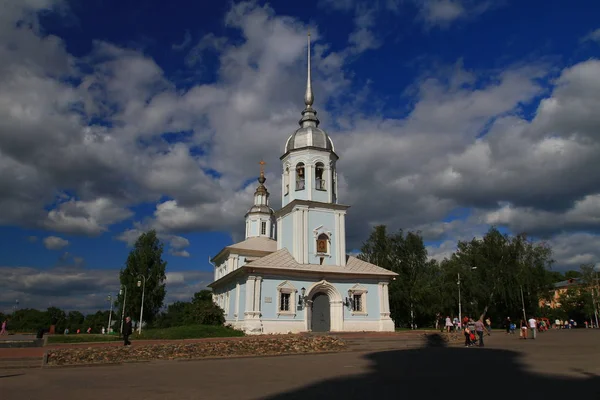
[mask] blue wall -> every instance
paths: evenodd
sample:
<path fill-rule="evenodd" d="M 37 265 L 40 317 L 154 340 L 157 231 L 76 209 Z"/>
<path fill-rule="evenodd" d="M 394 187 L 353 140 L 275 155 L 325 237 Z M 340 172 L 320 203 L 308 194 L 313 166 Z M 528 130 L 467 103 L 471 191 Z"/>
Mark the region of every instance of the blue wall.
<path fill-rule="evenodd" d="M 290 283 L 297 289 L 296 302 L 297 303 L 302 286 L 308 291 L 311 286 L 318 281 L 314 280 L 297 278 L 287 279 L 283 276 L 267 276 L 263 278 L 261 298 L 261 311 L 263 319 L 281 319 L 304 320 L 304 314 L 305 310 L 298 310 L 296 305 L 296 317 L 285 315 L 277 316 L 278 304 L 277 291 L 277 287 L 286 280 Z M 349 289 L 358 283 L 367 289 L 367 315 L 352 315 L 352 312 L 346 307 L 344 307 L 344 320 L 380 320 L 380 311 L 378 287 L 379 280 L 347 281 L 349 280 L 327 280 L 339 291 L 343 301 L 347 297 Z M 272 303 L 265 303 L 265 297 L 272 297 Z"/>
<path fill-rule="evenodd" d="M 278 235 L 282 235 L 281 238 L 282 238 L 281 242 L 283 248 L 287 248 L 291 255 L 293 252 L 293 242 L 294 238 L 293 223 L 293 216 L 291 212 L 290 214 L 286 215 L 282 220 L 282 232 L 278 232 Z"/>
<path fill-rule="evenodd" d="M 312 200 L 325 203 L 329 203 L 329 195 L 328 191 L 321 190 L 317 190 L 316 187 L 317 182 L 313 182 L 312 196 Z M 326 177 L 326 179 L 331 179 L 328 177 Z M 328 184 L 331 182 L 325 182 Z"/>
<path fill-rule="evenodd" d="M 319 264 L 320 262 L 319 257 L 316 256 L 316 242 L 313 231 L 316 228 L 322 225 L 322 232 L 331 232 L 332 234 L 329 251 L 330 257 L 325 257 L 323 264 L 330 265 L 340 265 L 340 261 L 336 257 L 336 237 L 341 233 L 336 230 L 335 221 L 335 214 L 331 211 L 322 211 L 311 209 L 308 215 L 308 226 L 306 239 L 308 244 L 308 260 L 310 264 Z"/>

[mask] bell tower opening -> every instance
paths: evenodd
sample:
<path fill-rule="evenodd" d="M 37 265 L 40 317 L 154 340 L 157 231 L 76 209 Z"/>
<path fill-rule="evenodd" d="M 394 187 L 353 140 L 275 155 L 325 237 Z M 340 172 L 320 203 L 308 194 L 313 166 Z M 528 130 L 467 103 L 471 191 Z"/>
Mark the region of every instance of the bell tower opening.
<path fill-rule="evenodd" d="M 297 191 L 304 190 L 305 188 L 305 164 L 301 162 L 297 164 L 296 169 L 296 189 Z"/>
<path fill-rule="evenodd" d="M 315 165 L 315 189 L 318 190 L 325 191 L 326 189 L 326 182 L 324 178 L 325 167 L 324 167 L 323 163 L 319 162 Z"/>

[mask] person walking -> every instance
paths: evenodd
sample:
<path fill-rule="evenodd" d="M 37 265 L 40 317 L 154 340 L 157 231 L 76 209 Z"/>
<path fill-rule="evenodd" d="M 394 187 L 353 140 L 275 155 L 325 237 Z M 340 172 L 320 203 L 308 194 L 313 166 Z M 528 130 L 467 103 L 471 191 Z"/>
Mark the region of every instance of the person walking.
<path fill-rule="evenodd" d="M 521 319 L 520 326 L 520 338 L 524 339 L 525 341 L 527 338 L 527 323 L 525 320 Z"/>
<path fill-rule="evenodd" d="M 5 319 L 2 323 L 0 333 L 0 335 L 8 335 L 7 328 L 7 320 Z"/>
<path fill-rule="evenodd" d="M 129 337 L 132 333 L 132 324 L 131 319 L 130 317 L 126 317 L 124 326 L 123 327 L 123 332 L 124 346 L 132 345 L 131 344 L 130 340 L 129 342 Z"/>
<path fill-rule="evenodd" d="M 446 330 L 448 333 L 451 332 L 453 326 L 451 318 L 448 315 L 445 320 L 445 326 Z"/>
<path fill-rule="evenodd" d="M 475 322 L 475 331 L 478 337 L 479 341 L 479 347 L 484 347 L 484 331 L 488 331 L 484 324 L 482 320 L 482 317 Z"/>
<path fill-rule="evenodd" d="M 488 319 L 487 317 L 485 321 L 486 327 L 486 328 L 488 335 L 491 335 L 491 320 L 488 316 Z"/>
<path fill-rule="evenodd" d="M 528 320 L 529 328 L 531 331 L 531 335 L 532 339 L 536 339 L 537 329 L 537 322 L 535 318 L 532 317 Z"/>

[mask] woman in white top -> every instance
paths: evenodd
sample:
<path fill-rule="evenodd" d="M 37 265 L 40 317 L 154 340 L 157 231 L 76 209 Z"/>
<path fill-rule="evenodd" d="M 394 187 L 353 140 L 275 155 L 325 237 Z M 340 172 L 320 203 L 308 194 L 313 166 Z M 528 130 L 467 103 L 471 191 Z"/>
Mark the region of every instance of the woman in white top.
<path fill-rule="evenodd" d="M 451 330 L 453 326 L 451 318 L 448 316 L 447 315 L 445 322 L 445 324 L 447 332 L 451 332 Z"/>

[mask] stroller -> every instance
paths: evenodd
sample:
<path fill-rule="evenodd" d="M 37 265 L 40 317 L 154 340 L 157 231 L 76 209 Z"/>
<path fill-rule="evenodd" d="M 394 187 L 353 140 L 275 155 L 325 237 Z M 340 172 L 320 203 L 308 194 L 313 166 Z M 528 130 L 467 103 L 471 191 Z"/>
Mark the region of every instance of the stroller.
<path fill-rule="evenodd" d="M 467 326 L 467 327 L 469 331 L 468 346 L 473 346 L 478 344 L 479 342 L 478 336 L 475 333 L 475 324 L 471 322 L 469 322 Z"/>

